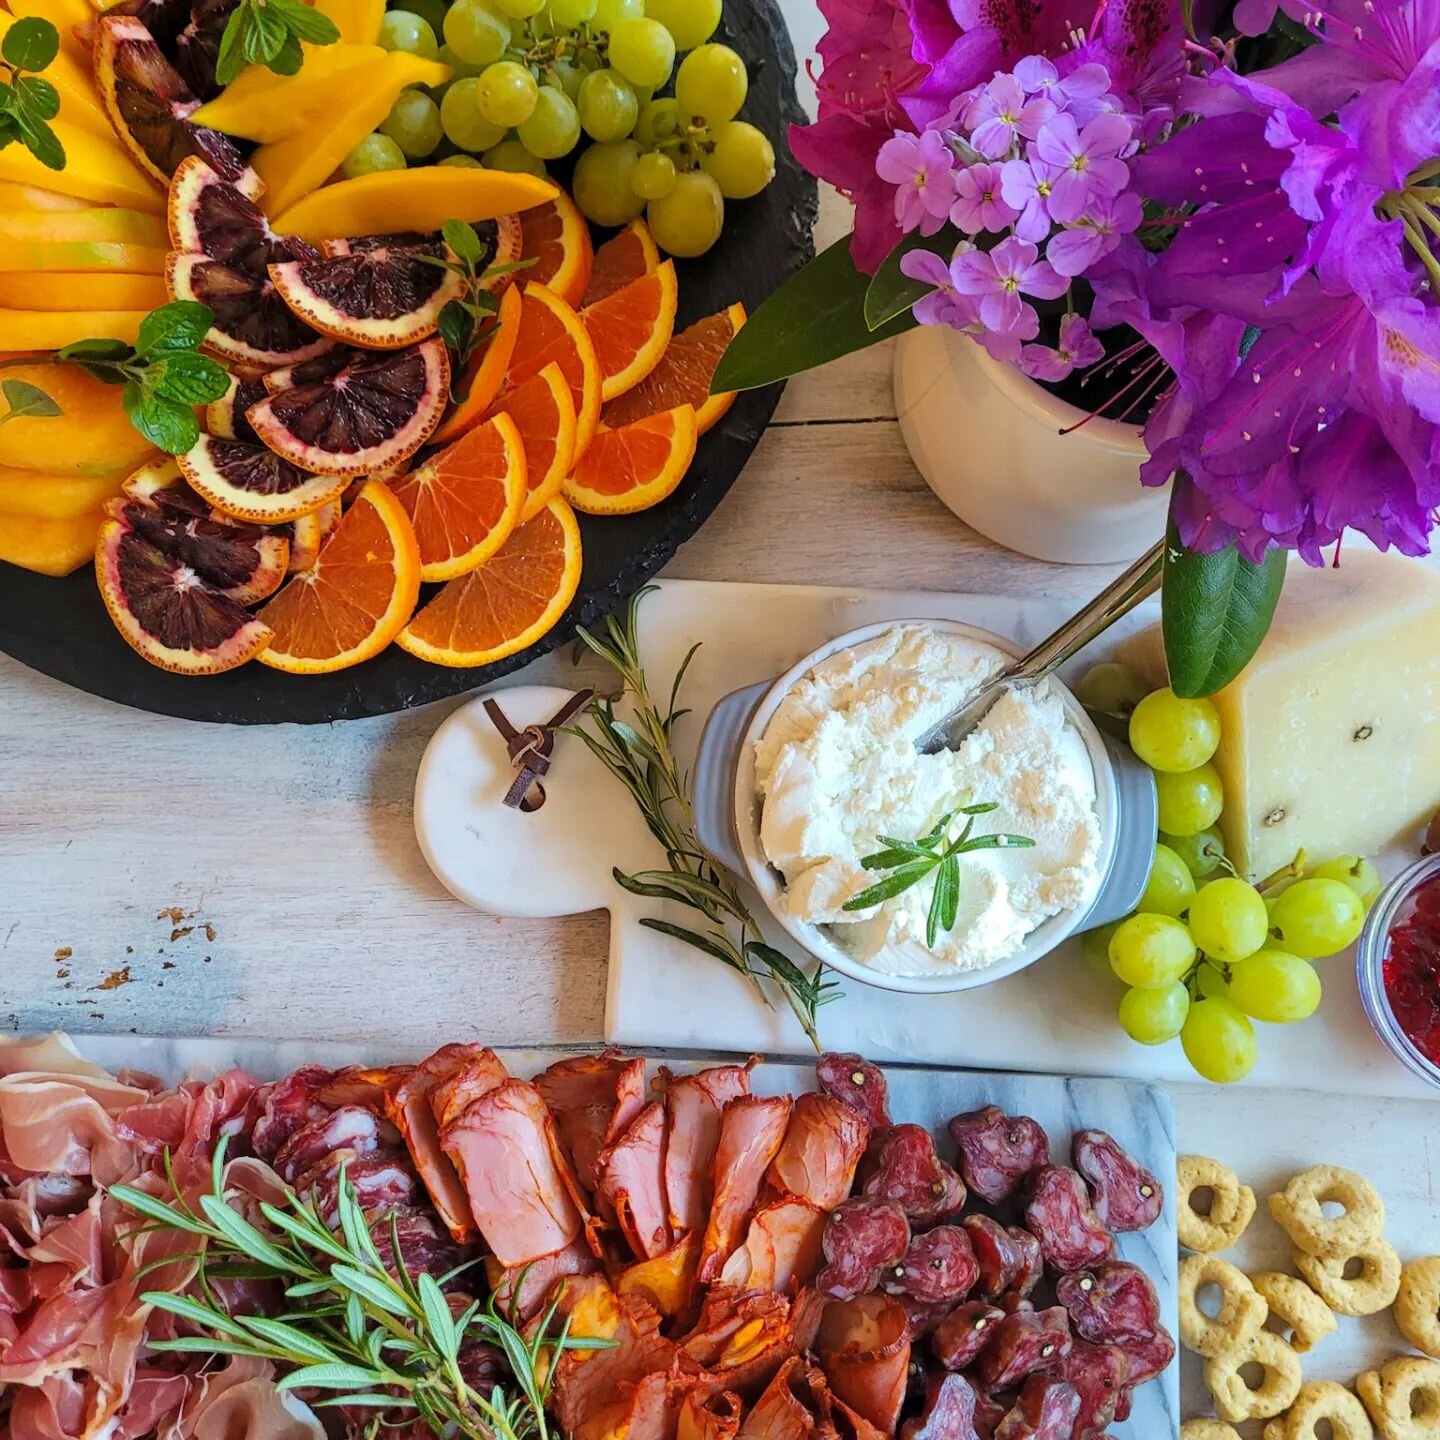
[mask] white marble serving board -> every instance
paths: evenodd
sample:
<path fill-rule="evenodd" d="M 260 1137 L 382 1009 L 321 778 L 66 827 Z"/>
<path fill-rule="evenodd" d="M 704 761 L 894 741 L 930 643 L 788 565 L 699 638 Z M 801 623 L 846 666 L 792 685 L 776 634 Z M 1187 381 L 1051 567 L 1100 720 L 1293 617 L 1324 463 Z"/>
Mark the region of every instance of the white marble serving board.
<path fill-rule="evenodd" d="M 1068 1161 L 1070 1136 L 1078 1128 L 1093 1127 L 1106 1130 L 1162 1181 L 1166 1197 L 1162 1216 L 1147 1231 L 1116 1237 L 1120 1255 L 1146 1270 L 1157 1286 L 1165 1327 L 1177 1335 L 1175 1207 L 1172 1182 L 1176 1150 L 1171 1099 L 1156 1086 L 1102 1079 L 1070 1079 L 1038 1074 L 1008 1075 L 894 1066 L 886 1070 L 894 1119 L 929 1125 L 935 1133 L 943 1156 L 954 1152 L 943 1125 L 951 1115 L 990 1104 L 1037 1119 L 1046 1129 L 1056 1160 Z M 191 1073 L 210 1074 L 237 1064 L 261 1078 L 276 1078 L 307 1062 L 335 1067 L 351 1063 L 389 1063 L 420 1059 L 424 1054 L 392 1053 L 389 1047 L 222 1039 L 178 1039 L 99 1035 L 74 1037 L 81 1054 L 108 1069 L 138 1068 L 173 1083 Z M 1180 1416 L 1180 1365 L 1174 1362 L 1158 1380 L 1137 1390 L 1130 1420 L 1110 1428 L 1115 1440 L 1176 1440 Z M 813 1066 L 762 1062 L 752 1073 L 752 1090 L 762 1094 L 796 1093 L 816 1087 Z M 571 1051 L 549 1049 L 497 1050 L 513 1074 L 529 1077 Z M 679 1071 L 701 1068 L 714 1060 L 666 1061 Z"/>

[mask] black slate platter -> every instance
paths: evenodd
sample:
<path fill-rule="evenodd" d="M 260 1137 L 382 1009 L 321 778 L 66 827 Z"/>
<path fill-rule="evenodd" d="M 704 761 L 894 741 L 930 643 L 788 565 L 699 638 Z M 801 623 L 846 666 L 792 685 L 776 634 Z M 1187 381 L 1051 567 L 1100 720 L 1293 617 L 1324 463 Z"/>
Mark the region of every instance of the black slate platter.
<path fill-rule="evenodd" d="M 123 641 L 108 618 L 89 567 L 59 581 L 0 562 L 0 650 L 36 670 L 90 693 L 140 709 L 187 719 L 237 724 L 321 723 L 395 712 L 482 687 L 573 638 L 577 626 L 593 626 L 660 569 L 711 514 L 743 468 L 772 417 L 782 386 L 740 394 L 726 416 L 700 442 L 695 460 L 678 490 L 663 503 L 636 516 L 581 519 L 584 565 L 579 593 L 560 623 L 531 648 L 480 670 L 453 670 L 421 662 L 393 646 L 371 662 L 334 675 L 291 677 L 253 663 L 217 677 L 177 677 L 148 664 Z M 725 40 L 746 57 L 751 86 L 742 117 L 762 128 L 775 144 L 778 171 L 772 184 L 755 199 L 728 203 L 725 234 L 707 256 L 677 263 L 680 284 L 677 329 L 741 299 L 751 313 L 774 288 L 810 258 L 817 203 L 816 183 L 793 160 L 784 141 L 789 122 L 803 120 L 795 92 L 795 55 L 775 0 L 731 0 L 717 40 Z"/>

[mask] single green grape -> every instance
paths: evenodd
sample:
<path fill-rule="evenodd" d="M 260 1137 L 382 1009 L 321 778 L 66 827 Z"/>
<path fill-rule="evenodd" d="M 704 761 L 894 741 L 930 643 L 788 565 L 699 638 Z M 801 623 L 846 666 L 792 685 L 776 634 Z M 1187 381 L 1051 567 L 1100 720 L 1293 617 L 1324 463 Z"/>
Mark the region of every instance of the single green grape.
<path fill-rule="evenodd" d="M 1151 989 L 1131 988 L 1123 995 L 1118 1005 L 1118 1016 L 1121 1027 L 1129 1037 L 1144 1045 L 1158 1045 L 1171 1040 L 1181 1033 L 1191 1005 L 1189 992 L 1183 983 L 1176 982 L 1163 987 Z"/>
<path fill-rule="evenodd" d="M 533 153 L 545 160 L 558 159 L 574 149 L 580 135 L 580 121 L 574 104 L 562 90 L 546 86 L 539 89 L 535 105 L 530 115 L 516 127 L 517 138 Z"/>
<path fill-rule="evenodd" d="M 560 57 L 547 65 L 543 82 L 559 88 L 572 102 L 576 102 L 584 80 L 590 72 L 569 57 Z"/>
<path fill-rule="evenodd" d="M 1159 839 L 1179 856 L 1196 879 L 1201 879 L 1213 873 L 1220 865 L 1225 855 L 1223 838 L 1217 828 L 1212 827 L 1191 836 L 1176 836 L 1161 832 Z"/>
<path fill-rule="evenodd" d="M 414 54 L 426 59 L 437 59 L 439 47 L 435 31 L 425 19 L 409 10 L 397 10 L 386 11 L 382 19 L 378 43 L 387 50 Z"/>
<path fill-rule="evenodd" d="M 610 65 L 634 85 L 659 87 L 669 79 L 675 63 L 675 43 L 668 30 L 656 20 L 642 17 L 620 20 L 610 31 L 610 42 L 607 54 Z"/>
<path fill-rule="evenodd" d="M 722 13 L 722 0 L 645 0 L 645 14 L 663 24 L 673 37 L 677 50 L 684 51 L 693 49 L 708 40 L 718 27 Z"/>
<path fill-rule="evenodd" d="M 351 150 L 342 163 L 341 170 L 344 178 L 349 179 L 383 171 L 398 170 L 407 168 L 406 156 L 398 144 L 388 136 L 377 132 L 365 137 Z"/>
<path fill-rule="evenodd" d="M 1138 912 L 1178 917 L 1189 907 L 1196 892 L 1194 878 L 1180 857 L 1170 848 L 1162 844 L 1157 844 L 1149 878 L 1137 908 Z"/>
<path fill-rule="evenodd" d="M 666 195 L 649 202 L 646 213 L 649 226 L 658 245 L 669 254 L 684 258 L 692 258 L 708 251 L 719 237 L 724 224 L 724 201 L 715 179 L 701 170 L 677 173 L 675 185 Z"/>
<path fill-rule="evenodd" d="M 1334 858 L 1315 867 L 1309 873 L 1309 878 L 1333 879 L 1349 885 L 1356 892 L 1367 911 L 1374 903 L 1383 888 L 1383 882 L 1376 868 L 1368 859 L 1355 855 L 1347 855 Z"/>
<path fill-rule="evenodd" d="M 544 179 L 546 174 L 544 162 L 532 153 L 516 139 L 506 139 L 485 152 L 481 158 L 485 168 L 507 172 L 528 173 Z"/>
<path fill-rule="evenodd" d="M 1156 772 L 1159 830 L 1172 835 L 1183 836 L 1194 835 L 1214 825 L 1223 810 L 1223 786 L 1218 772 L 1213 764 L 1207 762 L 1195 769 L 1182 773 Z"/>
<path fill-rule="evenodd" d="M 1122 663 L 1110 661 L 1097 664 L 1090 668 L 1074 687 L 1074 694 L 1081 704 L 1089 709 L 1127 721 L 1140 701 L 1149 693 L 1149 685 L 1128 666 Z"/>
<path fill-rule="evenodd" d="M 398 96 L 389 114 L 380 127 L 380 132 L 394 140 L 409 159 L 424 159 L 433 153 L 443 137 L 444 131 L 439 106 L 427 95 L 417 89 L 407 89 Z"/>
<path fill-rule="evenodd" d="M 1160 988 L 1182 980 L 1196 959 L 1196 946 L 1187 927 L 1177 919 L 1162 915 L 1136 914 L 1122 922 L 1110 939 L 1109 950 L 1111 967 L 1117 977 L 1127 984 L 1140 988 Z"/>
<path fill-rule="evenodd" d="M 652 148 L 674 137 L 682 129 L 678 102 L 672 98 L 666 97 L 643 104 L 640 109 L 634 132 L 637 141 L 646 148 Z"/>
<path fill-rule="evenodd" d="M 646 12 L 644 0 L 598 0 L 596 10 L 591 22 L 593 27 L 600 31 L 611 32 L 622 19 L 643 18 Z"/>
<path fill-rule="evenodd" d="M 1197 946 L 1207 955 L 1226 964 L 1233 964 L 1255 953 L 1264 945 L 1268 933 L 1269 921 L 1264 899 L 1255 888 L 1243 880 L 1233 877 L 1222 877 L 1209 882 L 1196 893 L 1189 906 L 1189 926 Z"/>
<path fill-rule="evenodd" d="M 479 152 L 490 149 L 504 139 L 505 127 L 494 124 L 481 115 L 478 104 L 478 80 L 473 77 L 454 81 L 447 89 L 440 104 L 440 115 L 445 134 L 453 144 L 466 151 Z"/>
<path fill-rule="evenodd" d="M 1270 921 L 1276 940 L 1284 950 L 1306 959 L 1323 958 L 1337 953 L 1353 943 L 1364 925 L 1365 908 L 1357 892 L 1344 881 L 1324 877 L 1298 880 L 1274 900 L 1270 908 Z"/>
<path fill-rule="evenodd" d="M 581 124 L 591 139 L 606 142 L 623 139 L 635 128 L 640 108 L 633 87 L 615 71 L 602 69 L 586 74 L 580 84 L 577 104 Z"/>
<path fill-rule="evenodd" d="M 478 79 L 477 106 L 481 115 L 493 124 L 504 127 L 517 126 L 530 117 L 536 106 L 539 86 L 529 69 L 513 61 L 505 60 L 489 66 Z"/>
<path fill-rule="evenodd" d="M 479 77 L 488 63 L 472 64 L 462 60 L 449 45 L 442 44 L 437 55 L 440 62 L 450 67 L 456 79 Z"/>
<path fill-rule="evenodd" d="M 676 167 L 668 155 L 657 151 L 644 153 L 638 162 L 632 175 L 632 185 L 636 193 L 647 201 L 659 199 L 674 189 L 677 177 Z"/>
<path fill-rule="evenodd" d="M 386 9 L 411 11 L 427 21 L 438 35 L 442 26 L 449 0 L 391 0 Z"/>
<path fill-rule="evenodd" d="M 566 29 L 573 29 L 593 19 L 597 9 L 598 0 L 549 0 L 549 11 L 551 19 L 556 26 Z"/>
<path fill-rule="evenodd" d="M 1318 1009 L 1322 994 L 1321 980 L 1313 965 L 1294 955 L 1283 951 L 1264 949 L 1233 967 L 1229 987 L 1229 996 L 1235 1005 L 1252 1018 L 1269 1023 L 1289 1024 L 1306 1019 Z"/>
<path fill-rule="evenodd" d="M 1228 997 L 1229 989 L 1229 982 L 1224 972 L 1215 964 L 1205 961 L 1196 968 L 1196 985 L 1202 998 Z"/>
<path fill-rule="evenodd" d="M 439 161 L 438 165 L 456 168 L 483 168 L 480 161 L 475 156 L 468 154 L 453 154 Z"/>
<path fill-rule="evenodd" d="M 445 18 L 443 30 L 446 44 L 466 66 L 487 66 L 501 59 L 511 43 L 512 30 L 508 17 L 483 0 L 457 0 Z"/>
<path fill-rule="evenodd" d="M 512 19 L 526 19 L 536 15 L 545 8 L 546 0 L 493 0 L 497 7 L 501 12 Z"/>
<path fill-rule="evenodd" d="M 1086 965 L 1096 977 L 1112 984 L 1117 983 L 1117 978 L 1110 966 L 1109 953 L 1110 940 L 1123 921 L 1115 921 L 1086 931 L 1079 937 L 1082 956 Z"/>
<path fill-rule="evenodd" d="M 727 45 L 709 43 L 691 51 L 682 62 L 676 75 L 675 92 L 682 113 L 688 116 L 702 116 L 712 128 L 732 119 L 740 111 L 748 92 L 748 76 L 742 57 Z"/>
<path fill-rule="evenodd" d="M 1182 1046 L 1191 1065 L 1203 1078 L 1219 1084 L 1232 1083 L 1244 1078 L 1253 1068 L 1256 1057 L 1256 1043 L 1254 1029 L 1248 1017 L 1227 998 L 1215 997 L 1193 1002 L 1181 1031 Z"/>
<path fill-rule="evenodd" d="M 733 120 L 720 125 L 710 132 L 711 149 L 704 151 L 701 158 L 702 168 L 716 180 L 725 199 L 747 199 L 761 192 L 775 176 L 775 159 L 773 147 L 763 132 L 746 122 Z"/>
<path fill-rule="evenodd" d="M 642 152 L 635 140 L 623 139 L 612 142 L 597 142 L 582 151 L 576 163 L 572 183 L 573 198 L 584 215 L 594 223 L 607 226 L 624 225 L 641 213 L 646 203 L 633 191 L 632 180 L 635 167 Z"/>
<path fill-rule="evenodd" d="M 1209 699 L 1189 699 L 1177 697 L 1169 687 L 1148 694 L 1136 706 L 1129 720 L 1129 741 L 1136 755 L 1154 770 L 1172 773 L 1181 773 L 1193 770 L 1210 760 L 1218 748 L 1221 731 L 1219 712 Z"/>

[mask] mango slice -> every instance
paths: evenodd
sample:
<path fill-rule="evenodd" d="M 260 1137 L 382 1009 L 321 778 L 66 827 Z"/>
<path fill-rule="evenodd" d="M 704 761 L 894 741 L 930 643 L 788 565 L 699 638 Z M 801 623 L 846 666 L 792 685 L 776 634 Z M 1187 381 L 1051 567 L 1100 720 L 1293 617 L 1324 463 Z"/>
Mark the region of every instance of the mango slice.
<path fill-rule="evenodd" d="M 45 70 L 43 77 L 57 88 L 60 99 L 60 119 L 98 136 L 114 139 L 114 132 L 101 106 L 87 56 L 83 64 L 72 51 L 63 49 Z M 0 40 L 23 12 L 18 6 L 13 14 L 0 13 Z M 93 20 L 93 11 L 88 16 Z"/>
<path fill-rule="evenodd" d="M 42 473 L 124 478 L 158 453 L 132 426 L 121 404 L 122 387 L 109 385 L 91 376 L 78 366 L 39 361 L 6 369 L 4 378 L 21 379 L 47 392 L 63 411 L 59 417 L 23 417 L 0 424 L 0 465 Z M 0 340 L 0 349 L 23 349 Z M 23 312 L 5 310 L 0 315 L 15 316 Z M 47 318 L 32 314 L 22 317 L 31 320 Z M 104 330 L 89 333 L 104 336 Z"/>
<path fill-rule="evenodd" d="M 8 516 L 63 520 L 92 514 L 108 500 L 119 495 L 123 477 L 95 478 L 67 475 L 53 475 L 0 466 L 0 526 Z"/>
<path fill-rule="evenodd" d="M 338 182 L 313 193 L 274 220 L 274 229 L 313 241 L 356 235 L 436 230 L 449 218 L 477 222 L 520 211 L 551 201 L 557 193 L 555 185 L 531 175 L 474 168 L 424 167 L 414 169 L 380 172 Z"/>
<path fill-rule="evenodd" d="M 340 30 L 342 43 L 369 45 L 377 43 L 386 6 L 384 0 L 315 0 L 315 8 L 334 22 Z"/>
<path fill-rule="evenodd" d="M 89 514 L 67 519 L 41 519 L 0 513 L 0 560 L 46 575 L 60 577 L 71 573 L 93 559 L 103 513 L 97 510 Z"/>
<path fill-rule="evenodd" d="M 92 208 L 90 202 L 82 198 L 53 190 L 6 181 L 0 181 L 0 213 L 11 214 L 21 211 L 36 212 L 72 212 Z"/>
<path fill-rule="evenodd" d="M 84 273 L 61 271 L 38 275 L 32 272 L 0 273 L 0 308 L 37 311 L 135 310 L 149 311 L 168 303 L 169 296 L 163 276 L 105 271 Z"/>
<path fill-rule="evenodd" d="M 105 207 L 66 212 L 0 214 L 0 241 L 52 243 L 67 242 L 125 243 L 164 249 L 170 245 L 166 221 L 161 217 L 139 211 L 115 207 Z"/>
<path fill-rule="evenodd" d="M 268 216 L 281 215 L 320 187 L 337 170 L 347 154 L 385 119 L 401 91 L 412 85 L 438 86 L 447 82 L 453 73 L 448 66 L 402 52 L 391 52 L 373 64 L 350 72 L 346 98 L 329 117 L 326 126 L 318 132 L 307 131 L 257 149 L 250 162 L 267 187 L 260 201 Z"/>
<path fill-rule="evenodd" d="M 146 275 L 160 275 L 164 271 L 167 251 L 160 248 L 136 245 L 82 242 L 66 242 L 55 244 L 0 239 L 0 272 L 121 272 Z"/>
<path fill-rule="evenodd" d="M 35 311 L 0 309 L 0 349 L 18 352 L 53 351 L 85 338 L 108 338 L 133 343 L 147 311 Z"/>
<path fill-rule="evenodd" d="M 58 118 L 50 123 L 66 152 L 67 162 L 63 171 L 51 171 L 32 156 L 22 144 L 11 144 L 0 150 L 0 180 L 44 188 L 87 199 L 93 203 L 124 206 L 164 215 L 166 203 L 165 192 L 137 167 L 114 139 L 107 141 Z"/>

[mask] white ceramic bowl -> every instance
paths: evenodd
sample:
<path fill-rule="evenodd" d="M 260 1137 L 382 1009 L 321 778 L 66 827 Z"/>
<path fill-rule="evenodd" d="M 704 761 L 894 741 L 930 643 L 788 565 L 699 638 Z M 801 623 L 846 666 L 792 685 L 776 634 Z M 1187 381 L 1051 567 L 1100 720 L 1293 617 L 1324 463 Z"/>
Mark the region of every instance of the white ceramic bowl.
<path fill-rule="evenodd" d="M 993 983 L 1028 967 L 1057 947 L 1080 927 L 1095 900 L 1042 921 L 1013 955 L 986 968 L 932 975 L 908 976 L 887 974 L 857 960 L 831 939 L 821 927 L 795 918 L 783 906 L 784 878 L 766 859 L 760 841 L 761 800 L 756 790 L 755 748 L 784 696 L 811 669 L 836 652 L 905 625 L 922 625 L 989 645 L 1014 658 L 1021 653 L 1011 641 L 972 625 L 946 620 L 915 619 L 880 622 L 843 634 L 808 655 L 775 681 L 757 706 L 740 744 L 734 787 L 734 818 L 736 834 L 748 877 L 773 917 L 801 946 L 840 974 L 863 984 L 911 994 L 938 994 L 958 992 Z M 1119 796 L 1114 765 L 1101 735 L 1082 706 L 1059 680 L 1049 680 L 1064 703 L 1067 716 L 1084 741 L 1094 772 L 1101 841 L 1096 866 L 1098 896 L 1115 860 L 1119 828 Z"/>

